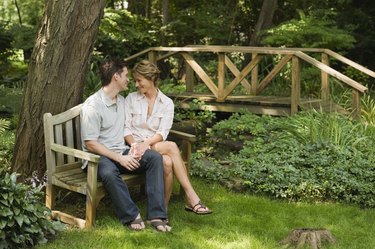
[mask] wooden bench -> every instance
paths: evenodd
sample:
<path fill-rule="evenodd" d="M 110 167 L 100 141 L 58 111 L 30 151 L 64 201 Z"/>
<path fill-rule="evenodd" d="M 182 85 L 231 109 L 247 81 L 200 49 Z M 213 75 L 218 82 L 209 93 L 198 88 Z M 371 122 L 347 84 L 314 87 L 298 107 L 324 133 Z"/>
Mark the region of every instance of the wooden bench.
<path fill-rule="evenodd" d="M 100 201 L 106 194 L 103 184 L 97 179 L 97 175 L 99 156 L 82 150 L 82 146 L 80 132 L 80 113 L 82 105 L 78 105 L 62 113 L 55 115 L 48 113 L 44 114 L 44 126 L 45 146 L 47 170 L 46 203 L 47 207 L 52 210 L 52 218 L 61 220 L 62 222 L 75 225 L 81 228 L 91 228 L 95 223 L 96 209 Z M 79 193 L 86 196 L 86 211 L 85 220 L 74 216 L 54 209 L 56 187 Z M 182 140 L 181 144 L 182 156 L 185 161 L 187 171 L 190 166 L 190 159 L 193 142 L 196 140 L 195 136 L 187 133 L 171 130 L 170 135 Z M 122 175 L 123 180 L 130 186 L 144 185 L 145 180 L 144 175 Z M 81 168 L 82 160 L 88 160 L 88 165 L 87 174 Z M 180 188 L 180 195 L 184 192 Z"/>

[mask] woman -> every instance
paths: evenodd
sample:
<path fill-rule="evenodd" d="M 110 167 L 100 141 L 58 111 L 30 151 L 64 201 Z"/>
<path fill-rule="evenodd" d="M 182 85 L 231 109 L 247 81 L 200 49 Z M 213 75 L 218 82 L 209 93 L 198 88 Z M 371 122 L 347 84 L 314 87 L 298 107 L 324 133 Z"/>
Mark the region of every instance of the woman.
<path fill-rule="evenodd" d="M 168 134 L 173 122 L 174 110 L 174 106 L 173 101 L 161 92 L 157 87 L 160 72 L 156 65 L 146 60 L 144 60 L 135 65 L 132 71 L 133 78 L 136 82 L 137 92 L 131 93 L 126 97 L 125 104 L 125 139 L 127 143 L 131 145 L 134 151 L 135 145 L 137 151 L 142 155 L 146 149 L 151 149 L 157 151 L 163 156 L 164 170 L 165 201 L 167 207 L 173 188 L 173 172 L 185 191 L 188 204 L 185 208 L 187 211 L 191 211 L 197 214 L 208 214 L 213 212 L 203 204 L 190 183 L 185 166 L 178 147 L 174 142 L 166 141 Z"/>

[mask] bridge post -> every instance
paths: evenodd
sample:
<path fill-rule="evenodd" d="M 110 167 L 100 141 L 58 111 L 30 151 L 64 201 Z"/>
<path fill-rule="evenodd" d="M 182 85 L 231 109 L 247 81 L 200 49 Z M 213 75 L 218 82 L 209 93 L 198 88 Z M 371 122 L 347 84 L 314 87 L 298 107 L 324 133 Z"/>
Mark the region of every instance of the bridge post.
<path fill-rule="evenodd" d="M 218 94 L 217 101 L 222 102 L 226 101 L 225 100 L 224 94 L 225 80 L 225 53 L 219 53 L 218 56 Z"/>
<path fill-rule="evenodd" d="M 185 76 L 186 92 L 189 93 L 193 93 L 194 87 L 194 71 L 189 64 L 185 61 L 184 60 L 185 64 Z"/>
<path fill-rule="evenodd" d="M 298 112 L 298 106 L 300 102 L 300 86 L 301 76 L 300 78 L 301 70 L 301 64 L 299 59 L 297 56 L 293 56 L 292 59 L 292 78 L 291 97 L 291 115 L 292 115 Z"/>
<path fill-rule="evenodd" d="M 251 74 L 251 87 L 250 94 L 255 95 L 257 95 L 258 79 L 258 74 L 259 68 L 258 64 L 252 69 Z M 252 53 L 252 60 L 253 60 L 257 57 L 257 53 Z"/>
<path fill-rule="evenodd" d="M 329 75 L 325 71 L 321 70 L 321 94 L 322 104 L 323 110 L 325 110 L 329 111 L 330 104 L 328 103 L 330 102 L 329 97 L 330 93 L 329 88 Z M 326 65 L 329 66 L 330 63 L 329 60 L 328 54 L 324 53 L 322 53 L 321 56 L 321 62 Z"/>
<path fill-rule="evenodd" d="M 157 63 L 157 53 L 154 51 L 149 51 L 148 54 L 148 60 L 156 65 Z"/>
<path fill-rule="evenodd" d="M 361 115 L 361 105 L 360 92 L 358 90 L 354 89 L 352 91 L 352 106 L 353 110 L 352 115 L 351 113 L 353 119 L 358 120 L 360 119 Z"/>

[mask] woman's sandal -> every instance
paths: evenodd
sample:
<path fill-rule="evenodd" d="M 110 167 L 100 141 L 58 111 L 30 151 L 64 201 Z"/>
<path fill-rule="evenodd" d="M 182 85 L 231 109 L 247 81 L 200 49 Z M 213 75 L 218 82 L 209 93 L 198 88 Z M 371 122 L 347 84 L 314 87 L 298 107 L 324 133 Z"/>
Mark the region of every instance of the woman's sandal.
<path fill-rule="evenodd" d="M 164 219 L 165 220 L 161 219 L 157 219 L 153 220 L 149 220 L 147 223 L 151 225 L 151 227 L 155 229 L 156 231 L 161 232 L 171 232 L 171 227 L 167 224 L 169 223 L 168 221 Z M 166 230 L 161 230 L 160 227 L 161 226 Z"/>
<path fill-rule="evenodd" d="M 137 218 L 134 220 L 126 224 L 129 229 L 135 231 L 140 231 L 144 229 L 145 228 L 143 219 L 140 217 L 138 218 Z M 131 225 L 138 225 L 142 226 L 142 222 L 143 224 L 143 228 L 135 228 Z"/>
<path fill-rule="evenodd" d="M 197 204 L 192 207 L 190 206 L 185 206 L 185 210 L 190 212 L 194 212 L 196 214 L 200 215 L 211 214 L 212 212 L 212 210 L 208 209 L 200 200 Z"/>

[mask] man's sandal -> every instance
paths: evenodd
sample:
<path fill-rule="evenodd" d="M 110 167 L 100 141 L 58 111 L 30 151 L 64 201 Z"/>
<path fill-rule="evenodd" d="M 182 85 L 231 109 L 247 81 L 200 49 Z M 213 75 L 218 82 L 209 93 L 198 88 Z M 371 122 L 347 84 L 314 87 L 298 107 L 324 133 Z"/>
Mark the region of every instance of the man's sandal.
<path fill-rule="evenodd" d="M 190 206 L 185 206 L 185 210 L 190 212 L 194 212 L 196 214 L 200 215 L 211 214 L 212 212 L 212 210 L 208 209 L 200 200 L 197 204 L 192 207 Z"/>
<path fill-rule="evenodd" d="M 150 220 L 146 222 L 151 225 L 151 227 L 155 229 L 156 231 L 161 232 L 171 232 L 171 228 L 168 224 L 168 221 L 164 219 L 157 219 L 153 220 Z M 161 226 L 162 228 L 163 226 L 164 230 L 160 229 Z"/>
<path fill-rule="evenodd" d="M 129 229 L 135 231 L 140 231 L 144 229 L 145 228 L 143 219 L 140 217 L 138 218 L 137 218 L 134 220 L 126 224 Z M 136 228 L 131 225 L 138 225 L 142 226 L 143 223 L 143 228 Z"/>

